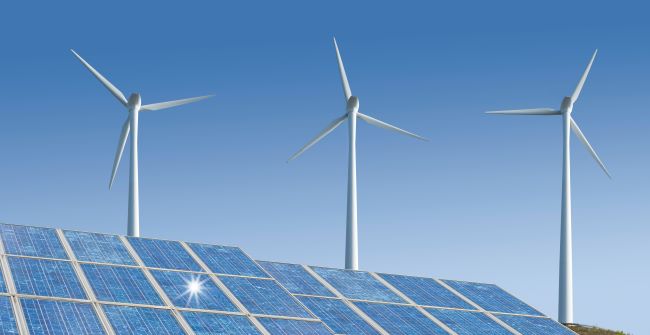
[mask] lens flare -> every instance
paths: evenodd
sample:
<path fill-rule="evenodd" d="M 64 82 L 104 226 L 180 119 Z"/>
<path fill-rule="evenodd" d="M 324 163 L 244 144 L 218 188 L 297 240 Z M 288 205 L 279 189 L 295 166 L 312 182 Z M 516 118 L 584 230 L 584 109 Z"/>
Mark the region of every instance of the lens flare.
<path fill-rule="evenodd" d="M 180 296 L 187 296 L 186 306 L 188 306 L 193 302 L 197 303 L 203 290 L 203 284 L 209 279 L 207 278 L 201 280 L 201 276 L 192 276 L 192 278 L 185 280 L 185 291 Z"/>

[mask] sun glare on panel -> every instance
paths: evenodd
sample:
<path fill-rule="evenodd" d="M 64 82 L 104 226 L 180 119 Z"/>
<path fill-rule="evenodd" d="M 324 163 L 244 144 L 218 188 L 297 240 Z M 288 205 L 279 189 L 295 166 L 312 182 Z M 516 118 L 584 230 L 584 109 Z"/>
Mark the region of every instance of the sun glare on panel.
<path fill-rule="evenodd" d="M 193 301 L 199 302 L 198 301 L 203 289 L 203 285 L 207 279 L 200 280 L 200 276 L 194 276 L 189 280 L 185 280 L 185 292 L 180 296 L 187 296 L 187 306 Z"/>

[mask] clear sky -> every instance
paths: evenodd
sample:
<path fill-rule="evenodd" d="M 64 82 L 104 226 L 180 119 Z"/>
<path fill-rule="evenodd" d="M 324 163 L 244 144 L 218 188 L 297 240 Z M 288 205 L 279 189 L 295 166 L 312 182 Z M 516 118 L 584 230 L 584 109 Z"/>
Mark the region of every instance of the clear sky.
<path fill-rule="evenodd" d="M 430 138 L 428 144 L 359 122 L 358 131 L 358 178 L 361 269 L 497 283 L 549 315 L 556 317 L 561 188 L 561 122 L 559 117 L 503 117 L 483 115 L 486 110 L 506 108 L 558 107 L 563 96 L 570 95 L 595 48 L 600 51 L 573 115 L 614 176 L 610 181 L 573 136 L 573 165 L 575 321 L 620 329 L 639 334 L 650 334 L 646 308 L 650 295 L 650 180 L 648 176 L 650 165 L 650 56 L 648 8 L 640 3 L 621 2 L 607 6 L 590 2 L 447 2 L 443 5 L 427 2 L 227 2 L 42 2 L 11 2 L 1 7 L 0 116 L 0 221 L 122 234 L 126 231 L 128 159 L 123 161 L 112 191 L 107 190 L 111 166 L 125 111 L 68 51 L 72 47 L 127 94 L 141 92 L 144 104 L 211 93 L 217 97 L 178 109 L 143 113 L 140 118 L 141 227 L 143 236 L 242 246 L 254 258 L 343 267 L 347 165 L 347 134 L 343 126 L 294 162 L 285 160 L 345 109 L 331 36 L 337 37 L 354 94 L 360 97 L 360 111 Z"/>

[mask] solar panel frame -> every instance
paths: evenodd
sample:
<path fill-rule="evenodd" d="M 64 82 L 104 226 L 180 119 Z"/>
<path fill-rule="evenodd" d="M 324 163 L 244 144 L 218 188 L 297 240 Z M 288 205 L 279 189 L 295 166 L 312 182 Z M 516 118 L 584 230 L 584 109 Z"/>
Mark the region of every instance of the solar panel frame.
<path fill-rule="evenodd" d="M 262 335 L 262 333 L 249 318 L 243 315 L 237 315 L 210 313 L 194 311 L 183 311 L 181 314 L 196 335 L 226 334 L 233 335 Z"/>
<path fill-rule="evenodd" d="M 518 315 L 494 313 L 495 316 L 514 329 L 519 332 L 526 335 L 578 335 L 561 324 L 547 317 L 535 317 L 522 315 Z"/>
<path fill-rule="evenodd" d="M 94 294 L 98 301 L 125 303 L 158 306 L 166 305 L 154 286 L 149 280 L 146 275 L 143 268 L 96 264 L 88 263 L 80 264 Z M 126 285 L 130 283 L 134 284 L 135 291 L 131 290 Z"/>
<path fill-rule="evenodd" d="M 371 335 L 379 335 L 381 333 L 371 326 L 362 316 L 357 313 L 341 299 L 335 298 L 329 298 L 309 296 L 297 296 L 298 300 L 304 305 L 317 317 L 331 329 L 338 334 Z"/>
<path fill-rule="evenodd" d="M 292 294 L 298 294 L 329 297 L 336 297 L 336 295 L 314 277 L 302 266 L 297 264 L 263 261 L 258 260 L 257 263 L 269 274 Z"/>
<path fill-rule="evenodd" d="M 118 335 L 185 335 L 186 333 L 176 317 L 170 309 L 120 305 L 108 305 L 104 304 L 102 307 L 112 327 Z"/>
<path fill-rule="evenodd" d="M 180 241 L 176 241 L 135 237 L 125 237 L 130 246 L 135 252 L 146 267 L 153 268 L 192 271 L 199 272 L 203 271 L 201 267 L 187 251 L 183 246 Z"/>
<path fill-rule="evenodd" d="M 372 276 L 369 272 L 328 268 L 312 266 L 310 268 L 319 276 L 327 282 L 345 297 L 349 299 L 357 300 L 398 303 L 407 303 L 388 287 Z"/>
<path fill-rule="evenodd" d="M 118 235 L 114 235 L 97 233 L 92 233 L 68 230 L 63 230 L 64 237 L 77 261 L 84 262 L 101 263 L 121 265 L 137 265 L 135 260 Z"/>
<path fill-rule="evenodd" d="M 353 303 L 390 334 L 395 335 L 448 335 L 447 331 L 438 325 L 425 314 L 420 311 L 416 306 L 399 304 L 367 302 L 355 302 Z"/>
<path fill-rule="evenodd" d="M 541 312 L 517 298 L 497 285 L 492 284 L 472 282 L 452 280 L 441 280 L 447 285 L 471 301 L 487 311 L 505 313 L 520 314 L 538 316 L 544 316 Z"/>
<path fill-rule="evenodd" d="M 0 238 L 4 247 L 3 249 L 6 254 L 13 255 L 60 259 L 67 260 L 69 258 L 60 241 L 55 229 L 51 228 L 27 226 L 15 225 L 0 223 Z"/>
<path fill-rule="evenodd" d="M 70 261 L 14 256 L 9 256 L 8 262 L 16 292 L 20 294 L 53 297 L 79 299 L 87 299 L 87 296 L 72 264 Z"/>
<path fill-rule="evenodd" d="M 231 275 L 264 278 L 270 278 L 269 274 L 265 272 L 263 268 L 258 264 L 242 250 L 237 247 L 215 245 L 199 243 L 186 243 L 190 249 L 194 252 L 209 269 L 212 273 L 224 275 Z"/>
<path fill-rule="evenodd" d="M 44 299 L 19 298 L 20 303 L 27 327 L 31 334 L 42 334 L 37 330 L 45 328 L 63 331 L 54 333 L 47 332 L 47 334 L 66 335 L 87 335 L 107 334 L 93 306 L 89 303 Z M 61 324 L 66 326 L 54 327 Z"/>
<path fill-rule="evenodd" d="M 0 335 L 18 335 L 19 331 L 14 311 L 11 297 L 7 296 L 0 296 Z"/>
<path fill-rule="evenodd" d="M 268 318 L 264 317 L 257 320 L 273 335 L 329 335 L 334 334 L 322 321 L 312 321 L 288 319 Z"/>
<path fill-rule="evenodd" d="M 425 308 L 426 312 L 431 315 L 451 329 L 459 335 L 478 335 L 482 334 L 499 335 L 511 335 L 512 333 L 483 312 L 477 311 L 435 308 Z"/>
<path fill-rule="evenodd" d="M 477 310 L 475 307 L 465 301 L 460 297 L 442 285 L 432 278 L 410 276 L 378 273 L 378 276 L 410 299 L 416 304 L 422 306 L 442 307 L 472 310 Z"/>

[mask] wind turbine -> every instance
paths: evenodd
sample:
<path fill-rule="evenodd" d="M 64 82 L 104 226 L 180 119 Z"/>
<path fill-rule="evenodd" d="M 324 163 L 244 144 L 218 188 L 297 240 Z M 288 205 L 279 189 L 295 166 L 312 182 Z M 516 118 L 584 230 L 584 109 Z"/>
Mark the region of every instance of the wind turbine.
<path fill-rule="evenodd" d="M 290 161 L 295 159 L 347 120 L 349 128 L 349 147 L 348 182 L 347 207 L 346 242 L 345 269 L 358 270 L 358 240 L 357 217 L 357 195 L 356 172 L 356 120 L 358 118 L 372 125 L 397 132 L 403 134 L 422 140 L 427 140 L 418 135 L 409 132 L 359 112 L 359 101 L 358 97 L 352 95 L 344 67 L 335 38 L 334 43 L 346 106 L 346 111 L 344 114 L 333 121 L 322 131 L 296 153 L 288 159 Z"/>
<path fill-rule="evenodd" d="M 584 145 L 594 159 L 609 178 L 612 178 L 607 169 L 576 123 L 572 116 L 573 106 L 578 99 L 597 53 L 596 50 L 571 96 L 564 97 L 559 110 L 551 108 L 545 108 L 499 111 L 486 112 L 490 114 L 517 115 L 561 115 L 563 120 L 563 168 L 562 191 L 561 228 L 560 262 L 559 275 L 559 305 L 558 318 L 561 323 L 573 323 L 573 287 L 572 264 L 572 224 L 571 205 L 570 138 L 571 130 Z"/>
<path fill-rule="evenodd" d="M 199 101 L 211 97 L 211 95 L 143 105 L 141 103 L 141 97 L 139 93 L 132 93 L 127 101 L 123 93 L 96 70 L 79 55 L 73 49 L 72 52 L 79 60 L 109 91 L 128 111 L 128 116 L 122 127 L 117 149 L 114 160 L 111 177 L 109 183 L 109 189 L 111 188 L 130 132 L 132 133 L 130 157 L 129 205 L 128 210 L 128 224 L 127 235 L 137 237 L 140 235 L 139 230 L 139 194 L 138 171 L 138 120 L 140 111 L 153 111 L 165 109 Z"/>

